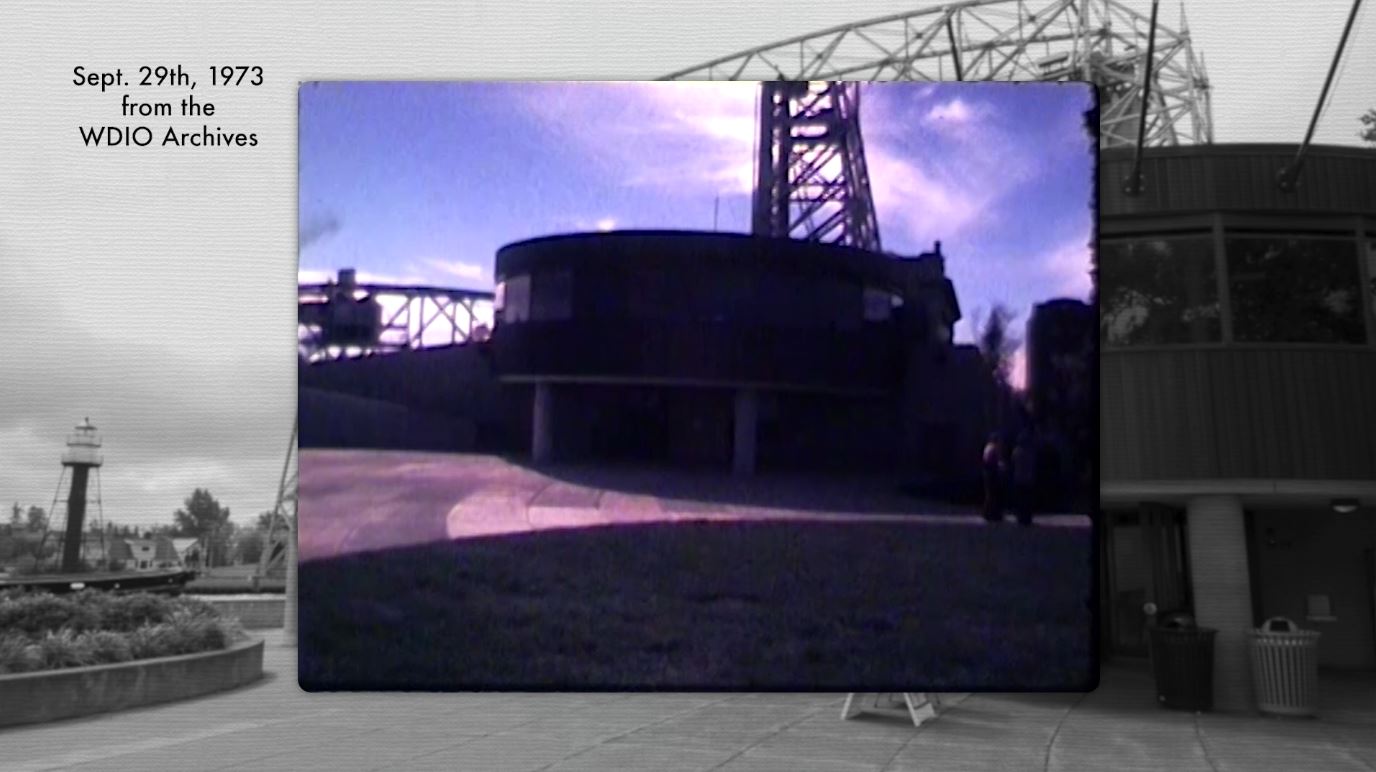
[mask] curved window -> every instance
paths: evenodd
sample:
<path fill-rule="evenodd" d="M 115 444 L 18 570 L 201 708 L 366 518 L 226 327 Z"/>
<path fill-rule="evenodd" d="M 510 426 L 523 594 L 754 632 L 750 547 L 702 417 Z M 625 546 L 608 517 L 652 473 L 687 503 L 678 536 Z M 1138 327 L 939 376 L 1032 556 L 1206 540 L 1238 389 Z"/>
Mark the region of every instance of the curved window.
<path fill-rule="evenodd" d="M 1101 337 L 1104 345 L 1119 346 L 1221 342 L 1220 306 L 1211 235 L 1168 238 L 1111 240 L 1101 243 L 1099 256 L 1100 314 Z"/>
<path fill-rule="evenodd" d="M 502 311 L 501 321 L 508 323 L 526 322 L 530 316 L 530 277 L 527 273 L 519 276 L 509 277 L 503 282 L 502 293 Z"/>
<path fill-rule="evenodd" d="M 1263 235 L 1229 237 L 1226 242 L 1229 287 L 1234 339 L 1239 342 L 1326 343 L 1361 343 L 1365 341 L 1362 291 L 1354 239 Z"/>

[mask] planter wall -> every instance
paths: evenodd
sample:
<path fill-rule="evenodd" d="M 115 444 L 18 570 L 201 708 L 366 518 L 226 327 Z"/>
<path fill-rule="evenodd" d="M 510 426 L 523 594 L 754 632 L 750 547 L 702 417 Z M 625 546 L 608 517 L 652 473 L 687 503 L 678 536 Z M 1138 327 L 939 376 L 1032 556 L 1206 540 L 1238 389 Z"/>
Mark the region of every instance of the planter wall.
<path fill-rule="evenodd" d="M 0 676 L 0 727 L 46 722 L 184 699 L 233 688 L 256 681 L 263 675 L 263 640 L 250 640 L 222 650 L 116 664 Z"/>
<path fill-rule="evenodd" d="M 201 597 L 202 600 L 214 606 L 223 616 L 237 618 L 245 629 L 251 630 L 280 628 L 284 627 L 285 600 L 284 596 L 278 595 L 254 599 L 233 598 L 221 599 L 213 597 Z"/>

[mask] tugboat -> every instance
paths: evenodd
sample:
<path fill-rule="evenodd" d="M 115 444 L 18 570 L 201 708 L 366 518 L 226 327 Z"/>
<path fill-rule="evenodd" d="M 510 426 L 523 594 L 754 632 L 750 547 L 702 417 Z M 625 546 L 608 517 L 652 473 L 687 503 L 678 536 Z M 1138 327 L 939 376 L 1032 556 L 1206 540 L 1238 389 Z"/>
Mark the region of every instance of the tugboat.
<path fill-rule="evenodd" d="M 86 531 L 87 491 L 92 472 L 96 475 L 96 526 L 100 525 L 102 517 L 99 494 L 99 471 L 103 463 L 101 439 L 88 417 L 67 439 L 67 451 L 61 456 L 62 472 L 58 487 L 59 496 L 70 472 L 65 524 L 58 526 L 54 517 L 52 535 L 56 547 L 51 562 L 42 556 L 51 536 L 45 531 L 39 550 L 38 562 L 33 573 L 25 576 L 0 577 L 0 590 L 15 588 L 56 593 L 64 593 L 84 589 L 98 589 L 122 592 L 140 591 L 179 594 L 196 573 L 182 568 L 159 568 L 156 562 L 133 561 L 134 567 L 117 568 L 110 544 L 113 540 L 101 532 L 100 555 L 93 565 L 87 558 L 90 551 Z"/>

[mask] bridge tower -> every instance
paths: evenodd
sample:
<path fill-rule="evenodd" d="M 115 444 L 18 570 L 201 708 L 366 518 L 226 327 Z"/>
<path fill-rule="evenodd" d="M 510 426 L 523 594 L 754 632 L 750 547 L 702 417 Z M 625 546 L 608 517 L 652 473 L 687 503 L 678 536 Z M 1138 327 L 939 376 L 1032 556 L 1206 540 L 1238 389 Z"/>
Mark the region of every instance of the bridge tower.
<path fill-rule="evenodd" d="M 871 194 L 859 121 L 860 83 L 833 81 L 775 81 L 761 83 L 758 146 L 752 229 L 754 234 L 842 244 L 879 252 L 880 238 Z"/>

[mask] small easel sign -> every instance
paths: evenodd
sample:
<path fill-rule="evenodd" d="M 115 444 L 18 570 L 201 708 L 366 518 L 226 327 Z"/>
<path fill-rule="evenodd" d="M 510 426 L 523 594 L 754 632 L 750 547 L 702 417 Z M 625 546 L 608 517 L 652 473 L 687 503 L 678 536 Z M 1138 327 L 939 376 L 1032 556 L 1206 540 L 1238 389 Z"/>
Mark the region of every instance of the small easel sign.
<path fill-rule="evenodd" d="M 851 719 L 863 713 L 871 713 L 909 717 L 916 727 L 921 727 L 923 723 L 936 717 L 941 711 L 940 696 L 935 693 L 849 693 L 843 706 L 842 715 L 843 720 Z"/>

